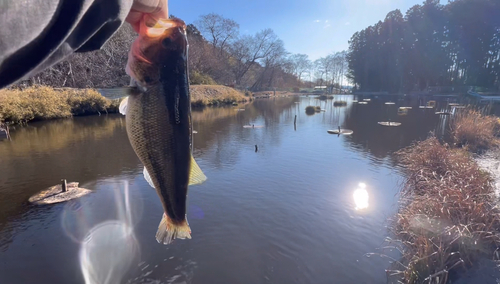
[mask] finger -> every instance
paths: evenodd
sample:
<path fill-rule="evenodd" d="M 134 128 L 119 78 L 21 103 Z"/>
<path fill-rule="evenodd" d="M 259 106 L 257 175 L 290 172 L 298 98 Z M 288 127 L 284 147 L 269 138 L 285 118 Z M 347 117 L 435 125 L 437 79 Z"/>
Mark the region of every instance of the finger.
<path fill-rule="evenodd" d="M 168 9 L 168 0 L 159 0 L 158 6 L 158 10 L 152 13 L 153 17 L 160 19 L 167 19 L 169 18 Z"/>
<path fill-rule="evenodd" d="M 137 32 L 139 32 L 140 21 L 142 18 L 144 13 L 133 10 L 131 10 L 126 18 L 126 21 L 131 24 L 132 28 Z"/>
<path fill-rule="evenodd" d="M 135 0 L 133 3 L 132 8 L 133 10 L 141 12 L 148 14 L 151 14 L 152 16 L 164 19 L 168 19 L 168 0 Z"/>

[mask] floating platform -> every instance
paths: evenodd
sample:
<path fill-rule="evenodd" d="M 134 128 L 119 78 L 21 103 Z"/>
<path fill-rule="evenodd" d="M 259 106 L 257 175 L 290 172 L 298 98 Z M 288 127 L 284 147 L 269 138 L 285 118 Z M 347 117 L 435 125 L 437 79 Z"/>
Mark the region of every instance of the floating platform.
<path fill-rule="evenodd" d="M 365 105 L 369 103 L 365 101 L 357 103 L 360 104 Z"/>
<path fill-rule="evenodd" d="M 412 107 L 399 107 L 400 110 L 408 110 L 412 109 Z"/>
<path fill-rule="evenodd" d="M 432 109 L 435 107 L 433 106 L 419 106 L 420 109 Z"/>
<path fill-rule="evenodd" d="M 399 126 L 402 124 L 398 122 L 378 122 L 379 125 L 385 126 L 389 126 L 394 127 Z"/>
<path fill-rule="evenodd" d="M 78 187 L 79 183 L 77 182 L 71 182 L 67 184 L 67 191 L 63 192 L 61 184 L 53 186 L 36 194 L 29 198 L 28 202 L 38 205 L 45 205 L 59 203 L 68 201 L 74 199 L 79 198 L 92 192 L 91 190 L 83 188 Z"/>
<path fill-rule="evenodd" d="M 351 102 L 355 103 L 358 103 L 358 100 L 354 100 Z"/>
<path fill-rule="evenodd" d="M 393 105 L 396 103 L 392 102 L 387 102 L 384 104 L 389 105 Z"/>
<path fill-rule="evenodd" d="M 261 125 L 244 125 L 243 128 L 262 128 L 265 126 Z"/>
<path fill-rule="evenodd" d="M 439 112 L 435 112 L 436 115 L 452 115 L 452 113 L 450 112 L 443 111 Z"/>
<path fill-rule="evenodd" d="M 347 104 L 347 102 L 345 101 L 334 101 L 333 105 L 336 106 L 346 106 Z"/>
<path fill-rule="evenodd" d="M 371 101 L 371 99 L 363 99 L 363 101 L 367 102 Z"/>
<path fill-rule="evenodd" d="M 327 133 L 331 134 L 342 135 L 349 135 L 353 134 L 353 131 L 349 129 L 336 129 L 334 130 L 327 130 Z"/>

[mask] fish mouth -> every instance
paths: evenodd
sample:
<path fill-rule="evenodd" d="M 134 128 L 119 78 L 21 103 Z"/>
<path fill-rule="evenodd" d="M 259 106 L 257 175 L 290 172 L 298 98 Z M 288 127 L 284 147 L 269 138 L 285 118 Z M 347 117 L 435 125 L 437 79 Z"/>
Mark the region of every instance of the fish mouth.
<path fill-rule="evenodd" d="M 148 37 L 152 39 L 155 38 L 161 37 L 162 39 L 169 38 L 174 41 L 179 32 L 185 34 L 186 26 L 185 22 L 181 20 L 176 18 L 172 19 L 156 19 L 149 15 L 145 15 L 142 20 L 140 25 L 139 34 Z"/>
<path fill-rule="evenodd" d="M 176 52 L 187 55 L 186 26 L 183 20 L 175 19 L 157 20 L 146 14 L 141 21 L 139 27 L 139 35 L 132 44 L 129 54 L 127 65 L 125 69 L 126 73 L 140 85 L 144 86 L 158 83 L 158 64 L 165 61 L 165 57 L 168 52 Z"/>

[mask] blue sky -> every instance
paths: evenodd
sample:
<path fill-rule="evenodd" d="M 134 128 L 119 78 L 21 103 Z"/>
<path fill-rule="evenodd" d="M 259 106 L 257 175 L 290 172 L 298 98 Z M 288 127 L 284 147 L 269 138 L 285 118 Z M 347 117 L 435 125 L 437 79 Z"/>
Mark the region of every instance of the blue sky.
<path fill-rule="evenodd" d="M 332 52 L 341 51 L 348 48 L 348 41 L 353 33 L 384 19 L 387 13 L 395 9 L 400 9 L 404 15 L 409 8 L 416 4 L 421 4 L 424 0 L 287 0 L 215 0 L 211 1 L 203 0 L 169 0 L 169 12 L 187 23 L 193 23 L 201 15 L 213 12 L 234 20 L 240 24 L 240 32 L 252 34 L 266 28 L 271 28 L 284 41 L 286 49 L 292 53 L 307 53 L 312 60 L 325 56 Z"/>

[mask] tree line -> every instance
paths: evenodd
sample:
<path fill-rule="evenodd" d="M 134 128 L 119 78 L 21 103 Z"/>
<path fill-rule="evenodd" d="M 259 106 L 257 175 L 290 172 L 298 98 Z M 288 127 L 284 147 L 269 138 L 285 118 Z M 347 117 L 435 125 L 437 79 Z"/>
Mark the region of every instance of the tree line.
<path fill-rule="evenodd" d="M 368 91 L 386 91 L 393 92 L 420 91 L 432 86 L 447 86 L 457 88 L 464 86 L 474 86 L 486 89 L 500 89 L 500 2 L 496 0 L 451 0 L 445 5 L 440 4 L 438 0 L 425 0 L 422 5 L 415 5 L 403 16 L 400 10 L 395 10 L 388 13 L 385 19 L 354 34 L 349 41 L 349 50 L 347 55 L 348 67 L 348 77 L 358 89 Z"/>
<path fill-rule="evenodd" d="M 187 33 L 189 45 L 189 55 L 188 59 L 190 75 L 190 83 L 195 84 L 224 84 L 254 91 L 267 90 L 274 88 L 297 88 L 305 86 L 312 87 L 317 74 L 319 84 L 329 84 L 340 83 L 347 65 L 339 62 L 346 62 L 346 56 L 345 52 L 330 55 L 312 62 L 306 54 L 291 54 L 285 50 L 283 41 L 270 29 L 264 29 L 252 35 L 239 33 L 239 24 L 233 20 L 214 13 L 199 16 L 194 23 L 187 25 Z M 125 72 L 125 66 L 131 44 L 137 35 L 128 24 L 124 24 L 104 46 L 101 50 L 85 53 L 76 53 L 66 60 L 25 81 L 20 82 L 18 86 L 35 85 L 47 85 L 55 87 L 75 87 L 79 88 L 90 87 L 99 88 L 125 86 L 129 84 L 129 78 Z"/>
<path fill-rule="evenodd" d="M 214 79 L 217 83 L 233 85 L 255 91 L 273 88 L 310 87 L 316 85 L 337 86 L 342 84 L 347 71 L 347 52 L 336 52 L 312 62 L 306 54 L 291 54 L 287 52 L 281 39 L 270 29 L 265 29 L 253 35 L 240 35 L 239 26 L 235 21 L 217 14 L 211 13 L 200 17 L 195 23 L 188 26 L 188 41 L 193 44 L 190 48 L 190 68 L 193 72 L 193 79 L 200 78 L 200 81 Z"/>

